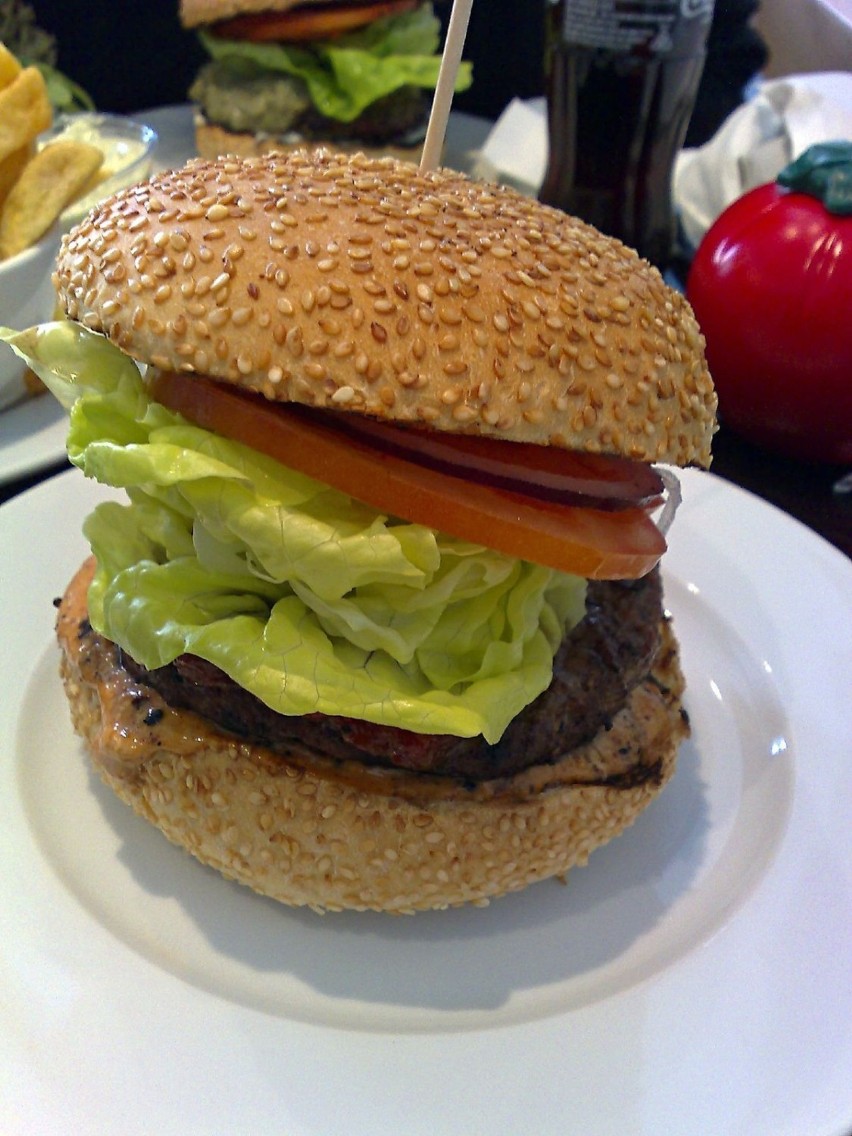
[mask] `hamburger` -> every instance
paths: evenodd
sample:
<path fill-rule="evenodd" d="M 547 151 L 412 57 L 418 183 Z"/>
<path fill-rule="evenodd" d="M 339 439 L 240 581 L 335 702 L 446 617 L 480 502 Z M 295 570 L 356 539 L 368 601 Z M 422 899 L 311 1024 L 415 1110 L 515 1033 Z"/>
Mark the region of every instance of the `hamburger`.
<path fill-rule="evenodd" d="M 667 783 L 688 728 L 676 639 L 662 603 L 659 564 L 666 542 L 655 520 L 673 488 L 655 463 L 708 465 L 716 402 L 698 327 L 686 301 L 632 251 L 576 219 L 503 188 L 397 161 L 321 151 L 192 162 L 102 202 L 63 241 L 53 280 L 68 320 L 14 336 L 16 347 L 70 409 L 69 457 L 87 475 L 126 490 L 128 502 L 103 502 L 85 522 L 92 553 L 57 604 L 61 668 L 73 720 L 101 777 L 129 805 L 206 865 L 286 904 L 406 912 L 480 902 L 566 872 L 631 823 Z"/>
<path fill-rule="evenodd" d="M 199 38 L 209 57 L 188 92 L 196 107 L 196 143 L 202 158 L 234 153 L 246 156 L 289 146 L 319 143 L 413 159 L 419 155 L 440 66 L 440 25 L 430 3 L 420 0 L 228 0 L 181 0 L 179 14 L 184 27 L 199 29 Z M 472 81 L 469 64 L 461 64 L 455 88 L 464 90 Z"/>

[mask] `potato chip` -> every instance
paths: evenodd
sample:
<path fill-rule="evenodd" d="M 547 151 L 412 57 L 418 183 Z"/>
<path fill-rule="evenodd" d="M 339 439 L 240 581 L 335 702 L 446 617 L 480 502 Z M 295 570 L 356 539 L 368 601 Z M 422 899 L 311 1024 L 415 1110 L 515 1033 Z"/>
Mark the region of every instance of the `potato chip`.
<path fill-rule="evenodd" d="M 21 65 L 17 58 L 10 52 L 2 42 L 0 42 L 0 89 L 9 85 L 16 77 L 22 69 Z"/>
<path fill-rule="evenodd" d="M 0 160 L 31 141 L 52 123 L 52 108 L 41 72 L 36 67 L 28 67 L 21 70 L 11 83 L 0 90 Z"/>
<path fill-rule="evenodd" d="M 0 258 L 11 256 L 33 244 L 47 231 L 63 210 L 82 190 L 103 161 L 103 151 L 87 143 L 60 140 L 41 149 L 25 167 L 20 177 L 9 193 L 0 215 Z"/>

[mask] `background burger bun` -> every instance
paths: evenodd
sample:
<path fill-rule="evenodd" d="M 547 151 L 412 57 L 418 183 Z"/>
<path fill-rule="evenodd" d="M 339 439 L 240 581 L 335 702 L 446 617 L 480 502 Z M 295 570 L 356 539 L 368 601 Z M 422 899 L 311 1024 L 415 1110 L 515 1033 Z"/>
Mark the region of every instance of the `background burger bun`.
<path fill-rule="evenodd" d="M 535 766 L 516 776 L 467 788 L 451 780 L 392 770 L 372 771 L 359 763 L 333 762 L 296 746 L 287 756 L 226 736 L 189 712 L 170 709 L 152 690 L 140 715 L 137 683 L 116 669 L 114 647 L 87 627 L 86 592 L 94 564 L 89 560 L 70 583 L 59 609 L 58 633 L 62 649 L 62 676 L 75 730 L 87 741 L 94 767 L 107 785 L 127 804 L 201 862 L 273 899 L 322 911 L 349 909 L 403 913 L 483 902 L 584 864 L 592 850 L 623 832 L 661 791 L 674 770 L 677 750 L 688 729 L 680 704 L 683 685 L 675 643 L 666 623 L 657 662 L 647 680 L 636 687 L 610 729 L 587 746 L 593 760 L 605 760 L 604 747 L 627 747 L 657 764 L 658 775 L 635 786 L 572 783 L 570 761 Z"/>
<path fill-rule="evenodd" d="M 686 298 L 666 286 L 658 271 L 625 246 L 572 217 L 514 192 L 446 170 L 423 173 L 409 163 L 322 150 L 194 162 L 115 195 L 64 238 L 53 279 L 67 316 L 105 334 L 131 357 L 163 369 L 202 374 L 279 400 L 360 413 L 391 421 L 680 465 L 709 465 L 716 403 L 698 326 Z"/>
<path fill-rule="evenodd" d="M 273 135 L 231 131 L 219 125 L 207 121 L 199 110 L 194 114 L 194 128 L 197 154 L 202 158 L 215 159 L 223 156 L 256 157 L 275 152 L 284 153 L 295 151 L 312 151 L 328 148 L 326 143 L 300 140 L 287 142 Z M 334 143 L 335 148 L 341 152 L 361 153 L 374 158 L 388 156 L 402 161 L 418 162 L 422 151 L 423 143 L 420 139 L 409 146 L 396 143 L 383 143 L 379 146 L 371 147 L 360 141 L 348 143 L 340 141 Z"/>
<path fill-rule="evenodd" d="M 266 12 L 285 12 L 298 7 L 308 7 L 314 5 L 345 5 L 352 0 L 179 0 L 179 16 L 182 24 L 186 27 L 197 27 L 210 24 L 239 15 Z"/>

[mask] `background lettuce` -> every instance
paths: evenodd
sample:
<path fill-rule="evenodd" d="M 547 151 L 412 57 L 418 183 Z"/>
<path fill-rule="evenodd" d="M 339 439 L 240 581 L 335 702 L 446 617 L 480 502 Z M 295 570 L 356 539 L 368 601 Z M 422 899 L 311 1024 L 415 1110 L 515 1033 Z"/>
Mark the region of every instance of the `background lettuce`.
<path fill-rule="evenodd" d="M 310 46 L 225 39 L 206 32 L 200 32 L 200 41 L 216 62 L 243 62 L 266 71 L 285 73 L 306 83 L 313 104 L 323 116 L 343 122 L 352 122 L 374 102 L 405 86 L 434 89 L 440 68 L 439 43 L 440 25 L 430 5 L 422 5 L 413 11 L 377 20 L 367 27 L 329 40 L 314 42 Z M 465 90 L 471 83 L 471 65 L 462 62 L 457 76 L 456 90 Z"/>
<path fill-rule="evenodd" d="M 553 656 L 566 628 L 583 617 L 585 581 L 437 533 L 425 527 L 385 516 L 248 448 L 200 429 L 150 399 L 136 365 L 103 338 L 75 324 L 58 323 L 5 335 L 70 411 L 69 458 L 88 476 L 127 490 L 129 504 L 104 503 L 86 520 L 85 531 L 99 564 L 89 595 L 91 623 L 147 667 L 163 666 L 185 651 L 209 660 L 281 714 L 341 714 L 414 730 L 498 739 L 512 718 L 550 684 Z"/>

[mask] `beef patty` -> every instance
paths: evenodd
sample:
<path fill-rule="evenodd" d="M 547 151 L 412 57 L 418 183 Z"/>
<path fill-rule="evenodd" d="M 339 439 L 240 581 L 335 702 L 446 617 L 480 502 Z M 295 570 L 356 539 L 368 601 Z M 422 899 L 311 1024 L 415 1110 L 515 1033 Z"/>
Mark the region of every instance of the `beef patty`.
<path fill-rule="evenodd" d="M 193 711 L 235 735 L 284 753 L 294 741 L 332 758 L 347 759 L 476 781 L 512 775 L 535 764 L 556 762 L 609 726 L 635 685 L 647 677 L 659 646 L 663 595 L 658 569 L 639 581 L 589 582 L 586 616 L 567 636 L 554 658 L 554 677 L 548 689 L 516 716 L 497 743 L 490 745 L 480 736 L 471 738 L 417 733 L 345 717 L 324 715 L 284 716 L 275 712 L 213 665 L 192 655 L 180 655 L 171 665 L 153 670 L 144 669 L 123 651 L 122 664 L 139 681 L 155 689 L 169 705 Z M 628 768 L 578 771 L 579 780 L 617 779 L 636 775 Z"/>

